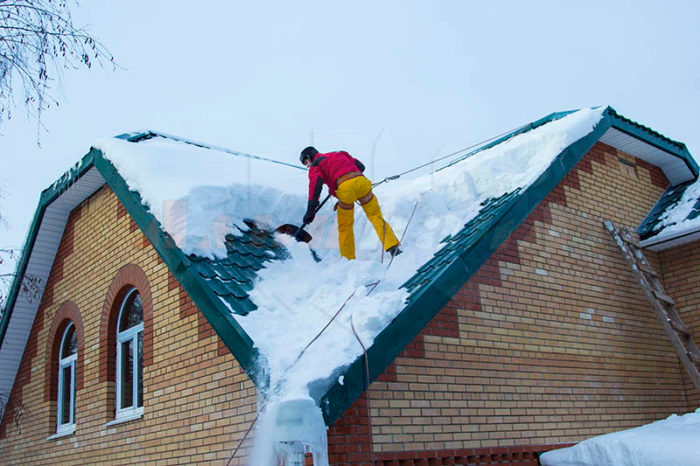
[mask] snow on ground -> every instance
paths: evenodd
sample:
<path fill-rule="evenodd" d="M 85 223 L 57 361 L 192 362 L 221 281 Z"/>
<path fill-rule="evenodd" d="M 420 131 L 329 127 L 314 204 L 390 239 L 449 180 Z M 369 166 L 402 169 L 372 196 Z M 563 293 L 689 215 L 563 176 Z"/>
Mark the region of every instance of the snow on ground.
<path fill-rule="evenodd" d="M 289 261 L 269 263 L 260 273 L 250 297 L 259 308 L 247 316 L 235 318 L 251 337 L 265 361 L 260 363 L 268 373 L 275 398 L 308 397 L 308 383 L 318 379 L 337 378 L 341 369 L 362 355 L 362 349 L 352 332 L 353 325 L 366 348 L 403 308 L 407 292 L 399 287 L 441 247 L 440 242 L 445 236 L 458 232 L 478 211 L 482 201 L 531 184 L 563 149 L 589 133 L 602 117 L 603 108 L 582 110 L 517 136 L 494 147 L 477 153 L 448 168 L 410 179 L 401 179 L 380 185 L 374 190 L 385 217 L 399 237 L 407 230 L 402 245 L 403 251 L 387 270 L 388 256 L 383 259 L 377 236 L 359 207 L 355 209 L 355 234 L 358 260 L 348 261 L 339 257 L 335 215 L 329 201 L 308 229 L 315 239 L 309 244 L 297 243 L 280 234 L 291 254 Z M 100 142 L 97 146 L 114 163 L 132 190 L 137 190 L 161 224 L 184 252 L 219 257 L 224 256 L 223 238 L 226 233 L 236 233 L 234 226 L 246 218 L 253 218 L 259 225 L 272 227 L 285 223 L 300 224 L 306 205 L 307 180 L 305 171 L 158 138 L 136 144 L 114 139 Z M 342 312 L 314 344 L 295 362 L 302 350 L 321 330 L 347 300 Z M 380 280 L 379 285 L 369 295 L 366 285 Z M 318 263 L 312 259 L 310 247 L 323 259 Z M 323 147 L 321 151 L 343 149 Z M 364 154 L 352 154 L 361 160 Z M 414 207 L 415 215 L 408 226 Z"/>
<path fill-rule="evenodd" d="M 546 466 L 685 466 L 700 464 L 700 408 L 694 412 L 678 416 L 674 414 L 665 419 L 642 426 L 591 438 L 579 443 L 573 447 L 547 452 L 540 457 L 541 463 Z"/>

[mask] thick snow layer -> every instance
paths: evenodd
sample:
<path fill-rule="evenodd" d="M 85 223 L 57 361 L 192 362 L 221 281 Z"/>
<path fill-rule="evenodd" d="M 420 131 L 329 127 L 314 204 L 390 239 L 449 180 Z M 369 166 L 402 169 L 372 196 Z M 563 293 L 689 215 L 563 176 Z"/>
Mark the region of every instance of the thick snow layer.
<path fill-rule="evenodd" d="M 339 257 L 335 215 L 330 203 L 324 207 L 308 230 L 314 236 L 311 244 L 297 243 L 280 234 L 292 257 L 284 262 L 271 262 L 259 274 L 250 298 L 259 308 L 245 317 L 235 316 L 262 354 L 261 368 L 270 376 L 271 398 L 305 397 L 309 394 L 308 384 L 317 379 L 337 381 L 342 369 L 363 354 L 352 327 L 366 348 L 405 306 L 406 290 L 398 288 L 441 247 L 440 240 L 459 231 L 479 210 L 482 201 L 532 184 L 562 150 L 589 133 L 602 117 L 603 108 L 582 110 L 517 136 L 444 169 L 411 179 L 402 178 L 379 186 L 374 190 L 386 219 L 400 238 L 405 230 L 401 253 L 388 269 L 389 257 L 383 257 L 377 236 L 359 207 L 355 209 L 355 237 L 358 260 L 348 261 Z M 259 225 L 300 224 L 306 205 L 307 177 L 303 170 L 194 147 L 186 144 L 156 138 L 135 144 L 119 140 L 102 141 L 98 146 L 117 167 L 132 190 L 137 190 L 163 227 L 186 253 L 214 256 L 223 256 L 223 235 L 236 232 L 233 225 L 252 217 Z M 299 359 L 304 348 L 342 307 L 336 319 Z M 323 260 L 317 263 L 312 259 L 310 248 Z M 366 285 L 380 281 L 374 290 Z"/>
<path fill-rule="evenodd" d="M 685 190 L 681 198 L 677 204 L 662 214 L 659 225 L 660 231 L 653 239 L 655 241 L 662 238 L 671 238 L 700 230 L 700 216 L 693 219 L 686 219 L 700 198 L 700 180 L 697 180 Z"/>
<path fill-rule="evenodd" d="M 244 228 L 243 219 L 252 219 L 264 227 L 270 222 L 295 223 L 305 211 L 306 182 L 307 178 L 306 170 L 255 158 L 204 148 L 170 139 L 158 137 L 135 143 L 115 138 L 104 139 L 93 144 L 113 163 L 132 191 L 136 191 L 163 227 L 185 253 L 209 257 L 226 257 L 224 238 L 227 233 L 236 233 L 235 224 Z"/>
<path fill-rule="evenodd" d="M 572 447 L 548 452 L 540 457 L 541 464 L 547 466 L 684 466 L 700 464 L 700 408 L 694 412 L 679 416 L 674 414 L 665 419 L 631 429 L 590 438 Z"/>

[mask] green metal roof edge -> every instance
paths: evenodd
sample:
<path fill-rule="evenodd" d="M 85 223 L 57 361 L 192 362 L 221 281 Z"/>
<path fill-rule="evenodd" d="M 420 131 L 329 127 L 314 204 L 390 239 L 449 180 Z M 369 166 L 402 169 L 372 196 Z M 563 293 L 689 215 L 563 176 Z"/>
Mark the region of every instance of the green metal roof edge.
<path fill-rule="evenodd" d="M 99 151 L 94 161 L 96 166 L 127 211 L 160 256 L 170 271 L 200 310 L 241 366 L 257 385 L 266 384 L 265 376 L 259 372 L 257 364 L 258 352 L 253 346 L 253 341 L 234 319 L 230 311 L 202 280 L 197 272 L 190 271 L 191 262 L 179 248 L 171 237 L 161 229 L 158 222 L 152 214 L 143 204 L 139 194 L 131 190 L 111 162 Z"/>
<path fill-rule="evenodd" d="M 24 278 L 29 261 L 47 206 L 52 202 L 63 192 L 71 186 L 76 180 L 82 176 L 92 167 L 95 154 L 91 151 L 49 187 L 42 191 L 27 237 L 23 246 L 20 259 L 15 269 L 15 275 L 10 290 L 3 315 L 0 321 L 0 348 L 2 347 L 11 316 Z M 41 295 L 37 299 L 41 299 Z"/>
<path fill-rule="evenodd" d="M 504 212 L 491 229 L 485 234 L 467 251 L 438 274 L 431 284 L 423 287 L 416 298 L 375 338 L 375 342 L 368 350 L 370 383 L 376 379 L 447 303 L 450 299 L 513 232 L 530 213 L 561 181 L 611 126 L 611 118 L 605 112 L 602 118 L 590 133 L 569 146 L 556 157 L 547 170 L 514 201 L 512 206 Z M 320 399 L 320 404 L 326 425 L 332 425 L 342 414 L 365 390 L 364 357 L 360 357 L 344 370 L 343 385 L 336 380 Z"/>
<path fill-rule="evenodd" d="M 681 142 L 673 140 L 650 128 L 627 118 L 616 112 L 613 107 L 607 106 L 605 113 L 610 119 L 612 127 L 620 131 L 636 138 L 640 139 L 657 148 L 682 159 L 693 174 L 696 179 L 700 171 L 698 164 L 688 150 L 685 144 Z"/>

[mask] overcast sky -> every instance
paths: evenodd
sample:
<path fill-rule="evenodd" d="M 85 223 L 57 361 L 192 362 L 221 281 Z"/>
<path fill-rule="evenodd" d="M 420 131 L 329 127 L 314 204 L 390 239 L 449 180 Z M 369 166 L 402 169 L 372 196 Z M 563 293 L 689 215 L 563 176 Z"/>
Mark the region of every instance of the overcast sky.
<path fill-rule="evenodd" d="M 0 124 L 0 211 L 10 224 L 0 230 L 0 247 L 22 246 L 41 192 L 87 152 L 93 140 L 135 130 L 152 129 L 233 149 L 296 162 L 299 150 L 313 141 L 321 151 L 344 149 L 368 163 L 370 175 L 377 180 L 514 128 L 555 111 L 609 104 L 622 114 L 686 144 L 692 154 L 700 153 L 697 111 L 700 106 L 700 77 L 698 54 L 700 47 L 700 2 L 688 1 L 434 1 L 273 2 L 207 1 L 195 2 L 131 0 L 107 2 L 83 0 L 74 14 L 76 23 L 84 25 L 109 48 L 123 69 L 101 68 L 65 72 L 60 83 L 60 106 L 43 113 L 38 148 L 36 121 L 26 117 L 23 108 L 14 109 L 13 118 Z"/>

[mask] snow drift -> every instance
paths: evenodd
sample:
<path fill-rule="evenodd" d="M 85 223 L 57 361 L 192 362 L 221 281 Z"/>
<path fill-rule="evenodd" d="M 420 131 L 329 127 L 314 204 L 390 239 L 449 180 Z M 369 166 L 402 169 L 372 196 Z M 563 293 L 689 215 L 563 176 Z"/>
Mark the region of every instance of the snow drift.
<path fill-rule="evenodd" d="M 683 466 L 700 465 L 700 408 L 694 412 L 679 416 L 674 414 L 665 419 L 638 427 L 591 438 L 571 447 L 544 453 L 539 459 L 544 466 Z"/>

